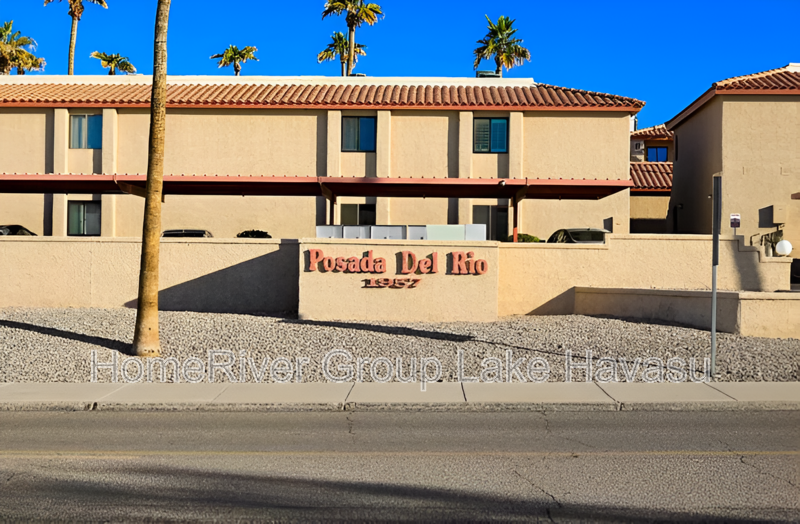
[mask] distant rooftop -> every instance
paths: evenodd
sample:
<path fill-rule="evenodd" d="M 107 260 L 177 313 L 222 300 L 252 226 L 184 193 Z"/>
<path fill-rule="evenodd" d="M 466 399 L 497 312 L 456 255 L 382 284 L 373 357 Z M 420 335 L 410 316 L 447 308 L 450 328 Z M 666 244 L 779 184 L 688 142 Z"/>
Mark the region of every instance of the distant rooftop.
<path fill-rule="evenodd" d="M 633 131 L 631 134 L 631 138 L 640 140 L 655 139 L 668 139 L 670 140 L 674 138 L 674 132 L 667 130 L 664 124 L 658 125 Z"/>
<path fill-rule="evenodd" d="M 642 101 L 621 96 L 535 83 L 533 79 L 489 78 L 296 77 L 169 76 L 168 80 L 167 107 L 262 107 L 391 109 L 396 108 L 479 110 L 603 110 L 636 112 L 644 106 Z M 151 77 L 143 75 L 61 76 L 29 75 L 0 76 L 0 107 L 148 107 L 150 102 Z"/>

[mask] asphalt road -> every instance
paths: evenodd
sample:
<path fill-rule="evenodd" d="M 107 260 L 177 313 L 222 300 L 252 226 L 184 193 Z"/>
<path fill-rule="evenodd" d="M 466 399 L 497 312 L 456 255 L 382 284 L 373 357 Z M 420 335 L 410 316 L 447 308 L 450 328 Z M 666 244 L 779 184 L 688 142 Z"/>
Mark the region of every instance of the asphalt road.
<path fill-rule="evenodd" d="M 29 520 L 344 520 L 705 521 L 800 521 L 800 412 L 409 413 L 222 413 L 0 412 L 0 519 Z"/>

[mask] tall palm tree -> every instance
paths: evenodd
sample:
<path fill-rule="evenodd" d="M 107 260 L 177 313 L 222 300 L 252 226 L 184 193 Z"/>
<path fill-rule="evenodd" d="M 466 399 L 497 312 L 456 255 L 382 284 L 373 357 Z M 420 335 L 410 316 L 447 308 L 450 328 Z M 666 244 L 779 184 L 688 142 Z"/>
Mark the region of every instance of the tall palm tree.
<path fill-rule="evenodd" d="M 323 20 L 329 16 L 346 14 L 346 22 L 349 30 L 348 43 L 347 75 L 351 75 L 356 63 L 355 57 L 357 46 L 355 42 L 355 29 L 366 23 L 373 26 L 383 14 L 382 9 L 378 4 L 372 3 L 365 3 L 364 0 L 327 0 L 322 15 Z"/>
<path fill-rule="evenodd" d="M 523 40 L 512 37 L 518 30 L 511 27 L 515 21 L 505 16 L 500 16 L 496 24 L 486 15 L 489 30 L 485 38 L 476 42 L 482 45 L 474 50 L 475 59 L 473 68 L 477 69 L 481 61 L 494 59 L 496 66 L 496 73 L 501 76 L 503 66 L 508 70 L 514 67 L 523 64 L 525 60 L 531 61 L 530 51 L 521 45 Z"/>
<path fill-rule="evenodd" d="M 8 75 L 13 68 L 17 68 L 18 74 L 23 74 L 27 71 L 34 70 L 43 70 L 45 63 L 44 59 L 36 57 L 32 52 L 36 47 L 36 43 L 34 39 L 22 35 L 20 31 L 13 32 L 13 21 L 9 21 L 0 26 L 0 74 Z"/>
<path fill-rule="evenodd" d="M 161 226 L 161 205 L 163 184 L 166 110 L 167 82 L 167 36 L 169 13 L 171 0 L 158 0 L 155 25 L 153 77 L 152 84 L 148 160 L 145 202 L 136 322 L 132 350 L 136 356 L 158 357 L 160 353 L 159 324 L 158 319 L 159 256 Z"/>
<path fill-rule="evenodd" d="M 99 59 L 103 68 L 109 68 L 109 75 L 116 75 L 116 69 L 127 74 L 131 74 L 136 73 L 136 69 L 127 57 L 123 57 L 119 54 L 107 54 L 96 51 L 89 55 L 93 58 Z"/>
<path fill-rule="evenodd" d="M 77 27 L 84 10 L 83 0 L 67 0 L 69 4 L 69 9 L 68 13 L 72 19 L 70 39 L 68 65 L 68 75 L 74 75 L 74 57 L 77 33 Z M 105 0 L 85 0 L 87 2 L 99 5 L 104 8 L 108 8 L 107 4 Z M 46 6 L 56 0 L 44 0 L 44 5 Z"/>
<path fill-rule="evenodd" d="M 239 76 L 242 68 L 241 64 L 245 63 L 250 60 L 258 61 L 254 54 L 257 50 L 257 48 L 253 46 L 246 46 L 241 49 L 231 44 L 223 53 L 216 54 L 211 56 L 210 59 L 219 59 L 218 64 L 219 68 L 233 65 L 235 76 Z"/>
<path fill-rule="evenodd" d="M 349 54 L 349 43 L 342 32 L 335 32 L 332 36 L 332 42 L 328 44 L 326 48 L 316 56 L 319 64 L 324 61 L 331 61 L 335 60 L 336 56 L 340 56 L 341 66 L 341 76 L 346 76 L 346 65 Z M 365 46 L 356 43 L 355 55 L 366 56 Z M 354 59 L 357 61 L 357 57 Z"/>

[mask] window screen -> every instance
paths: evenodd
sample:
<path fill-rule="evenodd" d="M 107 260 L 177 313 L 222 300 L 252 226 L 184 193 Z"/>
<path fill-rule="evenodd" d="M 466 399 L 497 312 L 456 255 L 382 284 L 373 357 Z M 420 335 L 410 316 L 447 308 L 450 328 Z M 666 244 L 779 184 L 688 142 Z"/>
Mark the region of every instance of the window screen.
<path fill-rule="evenodd" d="M 342 151 L 347 152 L 374 152 L 376 147 L 376 117 L 342 117 Z"/>
<path fill-rule="evenodd" d="M 100 210 L 101 206 L 99 202 L 69 202 L 68 207 L 68 235 L 75 236 L 99 236 L 101 233 L 101 217 Z"/>
<path fill-rule="evenodd" d="M 505 153 L 508 149 L 508 120 L 504 118 L 476 118 L 474 121 L 474 153 Z"/>

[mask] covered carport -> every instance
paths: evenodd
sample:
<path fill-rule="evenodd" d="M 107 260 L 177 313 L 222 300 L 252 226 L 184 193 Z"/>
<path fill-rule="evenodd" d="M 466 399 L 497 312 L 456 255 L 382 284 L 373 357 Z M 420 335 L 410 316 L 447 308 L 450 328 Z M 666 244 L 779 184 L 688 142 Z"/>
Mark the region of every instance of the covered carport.
<path fill-rule="evenodd" d="M 518 205 L 524 199 L 597 200 L 632 187 L 632 180 L 604 179 L 522 178 L 506 179 L 335 177 L 306 177 L 193 175 L 168 175 L 163 177 L 163 195 L 316 196 L 324 196 L 329 202 L 328 224 L 333 225 L 334 210 L 338 197 L 445 198 L 509 198 L 513 212 L 513 241 L 518 239 Z M 146 175 L 68 174 L 0 174 L 0 193 L 73 193 L 116 194 L 125 193 L 141 196 L 145 195 Z"/>

